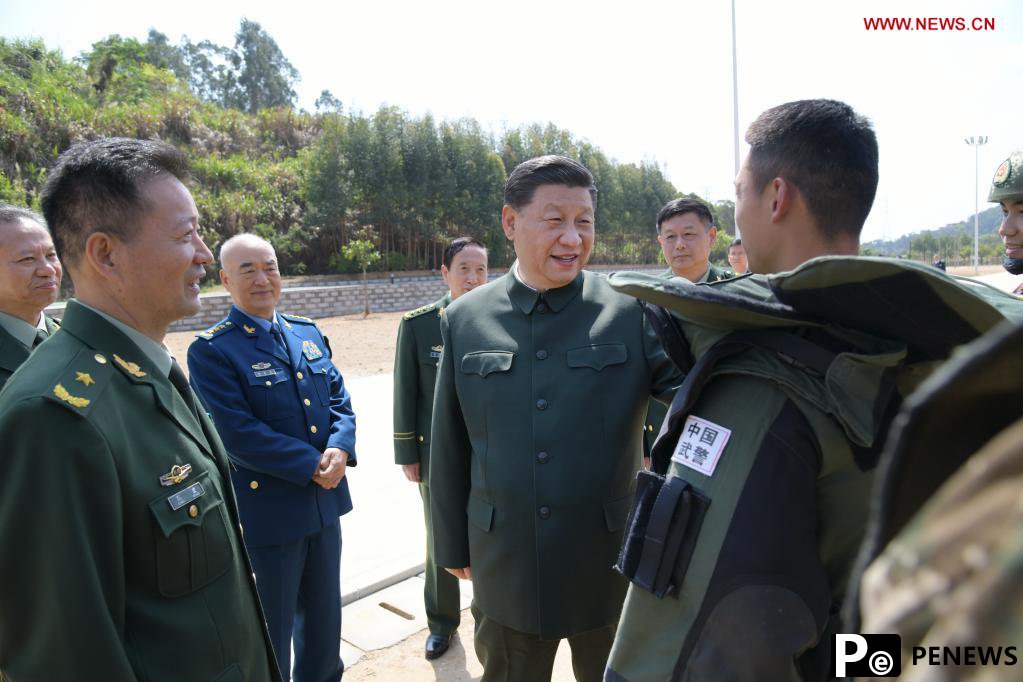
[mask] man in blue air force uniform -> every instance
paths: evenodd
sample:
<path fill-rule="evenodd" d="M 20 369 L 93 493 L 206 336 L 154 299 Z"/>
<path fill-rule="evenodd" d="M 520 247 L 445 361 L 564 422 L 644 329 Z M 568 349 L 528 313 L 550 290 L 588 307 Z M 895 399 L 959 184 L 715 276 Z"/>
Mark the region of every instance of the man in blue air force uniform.
<path fill-rule="evenodd" d="M 221 280 L 235 301 L 227 318 L 198 336 L 187 352 L 191 379 L 213 418 L 233 461 L 232 479 L 238 498 L 245 541 L 250 554 L 282 676 L 288 680 L 293 633 L 295 657 L 294 678 L 297 682 L 339 680 L 344 667 L 339 657 L 341 607 L 339 582 L 341 541 L 339 517 L 352 509 L 345 468 L 355 464 L 355 417 L 341 375 L 331 361 L 329 345 L 310 319 L 276 312 L 281 292 L 281 280 L 273 246 L 252 234 L 242 234 L 227 240 L 220 250 Z"/>

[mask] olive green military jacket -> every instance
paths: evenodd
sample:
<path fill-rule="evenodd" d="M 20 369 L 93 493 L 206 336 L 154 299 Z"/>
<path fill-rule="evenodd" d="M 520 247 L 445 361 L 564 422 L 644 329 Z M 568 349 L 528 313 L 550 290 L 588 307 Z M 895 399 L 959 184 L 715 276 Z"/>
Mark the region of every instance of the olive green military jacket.
<path fill-rule="evenodd" d="M 635 301 L 612 290 L 603 275 L 583 272 L 569 285 L 540 294 L 508 274 L 459 298 L 447 308 L 441 322 L 443 350 L 435 397 L 430 480 L 437 565 L 455 569 L 471 565 L 475 602 L 487 616 L 506 626 L 546 638 L 561 638 L 616 622 L 627 583 L 611 570 L 622 536 L 642 452 L 642 422 L 650 394 L 668 396 L 680 378 Z"/>
<path fill-rule="evenodd" d="M 68 304 L 62 328 L 31 355 L 0 396 L 0 500 L 0 538 L 0 666 L 9 680 L 51 682 L 56 680 L 239 681 L 280 681 L 242 539 L 224 448 L 205 412 L 193 413 L 171 383 L 127 336 L 98 314 L 73 301 Z"/>
<path fill-rule="evenodd" d="M 647 415 L 643 425 L 644 431 L 644 456 L 649 457 L 651 451 L 667 412 L 667 406 L 656 400 L 649 400 Z M 735 273 L 728 269 L 718 267 L 710 262 L 706 278 L 702 283 L 712 283 L 735 277 Z M 666 279 L 670 279 L 676 275 L 669 269 L 660 276 Z"/>
<path fill-rule="evenodd" d="M 4 386 L 9 378 L 28 357 L 31 351 L 11 335 L 7 330 L 0 326 L 0 389 Z M 45 322 L 49 334 L 53 334 L 59 327 L 59 323 L 46 315 Z"/>
<path fill-rule="evenodd" d="M 394 370 L 393 390 L 394 455 L 396 465 L 421 464 L 420 474 L 422 483 L 428 483 L 430 432 L 436 376 L 442 349 L 440 319 L 447 305 L 451 303 L 450 293 L 439 300 L 405 314 L 399 324 Z"/>

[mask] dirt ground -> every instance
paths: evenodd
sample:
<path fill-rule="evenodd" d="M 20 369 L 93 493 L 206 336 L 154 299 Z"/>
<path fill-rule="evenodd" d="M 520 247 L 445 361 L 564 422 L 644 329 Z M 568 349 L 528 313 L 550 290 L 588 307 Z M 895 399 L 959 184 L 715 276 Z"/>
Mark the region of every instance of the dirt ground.
<path fill-rule="evenodd" d="M 481 679 L 482 668 L 473 648 L 474 623 L 470 610 L 465 608 L 462 612 L 460 625 L 448 651 L 438 659 L 427 661 L 424 656 L 425 641 L 429 632 L 425 629 L 391 647 L 368 653 L 353 665 L 345 667 L 344 682 L 473 682 Z M 555 660 L 552 682 L 575 682 L 575 677 L 572 671 L 570 650 L 563 640 Z"/>
<path fill-rule="evenodd" d="M 319 319 L 317 323 L 323 334 L 329 338 L 335 364 L 345 378 L 367 376 L 392 372 L 398 324 L 404 312 L 375 313 L 364 319 L 361 314 Z M 184 365 L 188 347 L 194 339 L 197 331 L 168 333 L 165 342 L 172 354 Z"/>

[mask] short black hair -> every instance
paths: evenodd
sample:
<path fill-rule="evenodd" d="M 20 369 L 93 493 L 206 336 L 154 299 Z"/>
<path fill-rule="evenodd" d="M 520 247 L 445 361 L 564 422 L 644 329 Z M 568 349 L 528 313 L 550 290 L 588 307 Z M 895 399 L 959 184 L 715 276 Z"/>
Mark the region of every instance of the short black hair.
<path fill-rule="evenodd" d="M 530 159 L 519 164 L 508 177 L 504 190 L 504 203 L 516 210 L 520 210 L 531 202 L 536 189 L 544 185 L 562 185 L 570 187 L 585 187 L 589 192 L 592 200 L 595 205 L 597 192 L 592 174 L 580 163 L 566 157 L 557 155 L 547 155 Z"/>
<path fill-rule="evenodd" d="M 44 227 L 46 226 L 46 222 L 44 218 L 33 210 L 4 202 L 0 202 L 0 224 L 4 224 L 13 223 L 20 219 L 27 219 L 35 222 Z"/>
<path fill-rule="evenodd" d="M 711 209 L 705 202 L 695 199 L 683 197 L 671 200 L 659 210 L 656 219 L 656 231 L 660 234 L 662 223 L 678 215 L 689 213 L 694 213 L 707 230 L 714 226 L 715 220 Z"/>
<path fill-rule="evenodd" d="M 60 155 L 47 177 L 41 193 L 41 204 L 59 257 L 67 264 L 76 264 L 82 255 L 88 237 L 95 232 L 105 232 L 129 242 L 139 231 L 139 214 L 145 208 L 141 190 L 144 184 L 158 176 L 170 175 L 186 183 L 189 178 L 189 165 L 186 155 L 165 142 L 124 138 L 104 138 L 74 145 Z"/>
<path fill-rule="evenodd" d="M 733 239 L 728 248 L 730 249 L 735 246 L 742 246 L 742 242 L 741 238 L 737 238 Z"/>
<path fill-rule="evenodd" d="M 761 192 L 773 178 L 781 177 L 794 185 L 803 196 L 819 230 L 826 236 L 851 235 L 858 238 L 876 195 L 878 180 L 878 143 L 870 121 L 843 102 L 823 99 L 790 102 L 765 111 L 750 125 L 745 137 L 750 146 L 747 167 L 757 191 Z"/>
<path fill-rule="evenodd" d="M 469 246 L 476 246 L 486 251 L 486 247 L 482 241 L 470 236 L 464 236 L 455 239 L 445 248 L 442 261 L 444 266 L 449 270 L 456 255 Z"/>

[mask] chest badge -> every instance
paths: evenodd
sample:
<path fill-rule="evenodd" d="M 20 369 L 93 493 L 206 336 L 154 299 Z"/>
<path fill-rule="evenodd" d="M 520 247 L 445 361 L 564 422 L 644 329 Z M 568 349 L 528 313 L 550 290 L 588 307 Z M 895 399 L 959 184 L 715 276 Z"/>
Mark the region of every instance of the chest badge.
<path fill-rule="evenodd" d="M 179 484 L 190 476 L 192 469 L 191 463 L 182 465 L 174 465 L 168 473 L 161 475 L 159 479 L 161 486 L 168 487 Z"/>
<path fill-rule="evenodd" d="M 731 430 L 690 414 L 686 420 L 682 432 L 671 459 L 675 462 L 708 476 L 712 476 L 731 434 Z"/>
<path fill-rule="evenodd" d="M 268 362 L 261 362 L 251 365 L 251 369 L 258 371 L 267 369 L 271 367 L 271 364 Z"/>
<path fill-rule="evenodd" d="M 304 340 L 302 344 L 302 352 L 307 360 L 314 360 L 323 357 L 323 352 L 312 340 Z"/>
<path fill-rule="evenodd" d="M 430 358 L 440 358 L 443 350 L 443 345 L 436 345 L 431 347 Z"/>
<path fill-rule="evenodd" d="M 257 330 L 255 328 L 245 324 L 243 324 L 243 329 L 246 333 L 250 334 L 254 334 Z"/>

